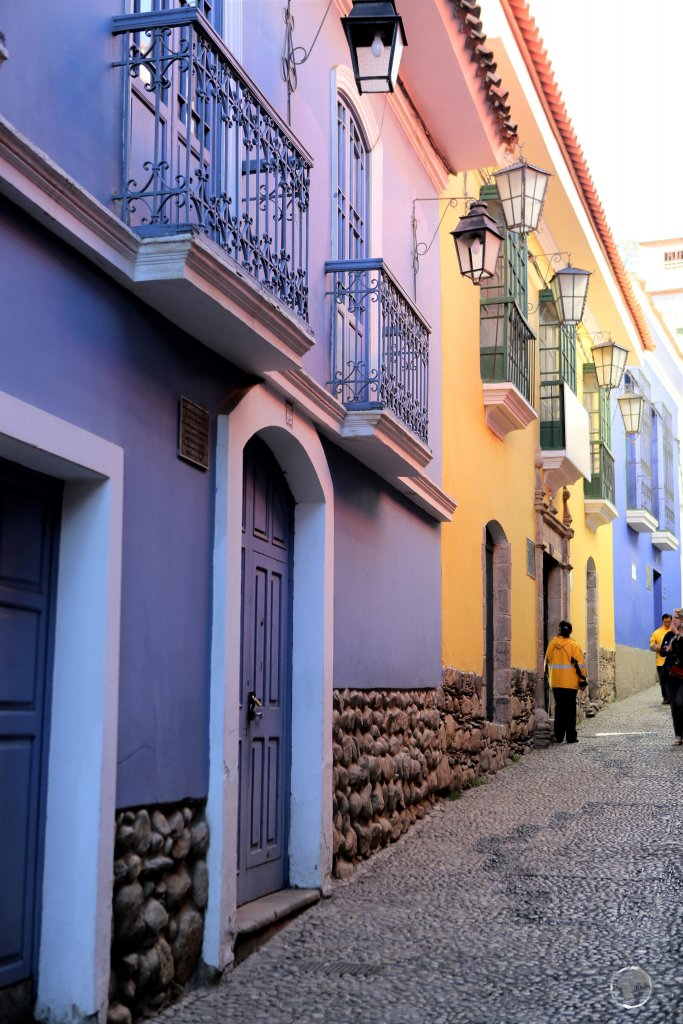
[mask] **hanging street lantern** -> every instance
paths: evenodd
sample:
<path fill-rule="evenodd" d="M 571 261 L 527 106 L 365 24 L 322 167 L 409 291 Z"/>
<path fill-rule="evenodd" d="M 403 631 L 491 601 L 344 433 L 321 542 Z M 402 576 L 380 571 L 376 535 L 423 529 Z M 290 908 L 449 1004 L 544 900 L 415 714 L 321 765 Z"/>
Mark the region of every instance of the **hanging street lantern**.
<path fill-rule="evenodd" d="M 521 233 L 536 231 L 542 210 L 550 174 L 524 161 L 521 161 L 493 173 L 495 179 L 506 225 L 509 230 Z"/>
<path fill-rule="evenodd" d="M 568 264 L 567 266 L 557 271 L 550 282 L 559 320 L 564 324 L 578 324 L 582 319 L 586 301 L 588 283 L 591 272 L 575 268 Z"/>
<path fill-rule="evenodd" d="M 359 93 L 374 93 L 393 92 L 396 84 L 402 52 L 407 43 L 402 21 L 396 10 L 394 0 L 353 0 L 353 7 L 348 16 L 341 19 L 349 47 L 354 75 Z"/>
<path fill-rule="evenodd" d="M 592 346 L 591 352 L 595 368 L 595 373 L 599 387 L 610 389 L 618 388 L 621 383 L 625 369 L 628 351 L 610 340 L 606 343 Z"/>
<path fill-rule="evenodd" d="M 475 285 L 494 276 L 496 272 L 498 258 L 503 238 L 493 219 L 487 212 L 487 204 L 481 200 L 473 202 L 467 214 L 462 217 L 456 229 L 451 232 L 455 244 L 461 275 L 470 279 Z"/>
<path fill-rule="evenodd" d="M 629 392 L 617 398 L 623 420 L 626 434 L 630 434 L 634 435 L 639 433 L 644 404 L 644 400 L 642 396 L 633 392 Z"/>

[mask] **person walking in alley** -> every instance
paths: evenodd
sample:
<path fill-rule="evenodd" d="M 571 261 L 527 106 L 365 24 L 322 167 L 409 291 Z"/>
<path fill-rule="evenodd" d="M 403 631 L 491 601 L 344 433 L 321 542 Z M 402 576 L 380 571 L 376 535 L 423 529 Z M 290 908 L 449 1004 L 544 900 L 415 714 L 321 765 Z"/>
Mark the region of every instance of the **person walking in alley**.
<path fill-rule="evenodd" d="M 554 731 L 555 739 L 559 744 L 566 737 L 568 743 L 577 742 L 576 715 L 576 702 L 578 687 L 584 689 L 587 685 L 583 653 L 576 642 L 571 638 L 572 626 L 570 622 L 563 620 L 559 624 L 559 634 L 552 638 L 548 645 L 545 657 L 546 668 L 555 703 Z"/>
<path fill-rule="evenodd" d="M 673 611 L 671 628 L 662 639 L 660 650 L 665 658 L 664 672 L 666 677 L 665 682 L 668 699 L 671 709 L 674 731 L 674 746 L 683 745 L 683 609 L 678 608 Z"/>
<path fill-rule="evenodd" d="M 666 613 L 662 615 L 662 624 L 652 633 L 649 643 L 650 650 L 654 652 L 656 657 L 656 668 L 659 679 L 662 696 L 662 705 L 669 704 L 666 685 L 665 659 L 660 649 L 665 635 L 671 629 L 672 617 L 670 613 Z"/>

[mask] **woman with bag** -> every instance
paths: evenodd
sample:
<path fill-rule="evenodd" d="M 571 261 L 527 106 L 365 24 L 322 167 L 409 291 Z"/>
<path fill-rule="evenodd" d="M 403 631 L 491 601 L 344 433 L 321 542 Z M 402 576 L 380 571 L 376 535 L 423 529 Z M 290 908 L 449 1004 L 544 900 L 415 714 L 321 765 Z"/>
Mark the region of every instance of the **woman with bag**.
<path fill-rule="evenodd" d="M 671 628 L 666 634 L 662 640 L 660 651 L 665 657 L 664 669 L 666 677 L 665 684 L 672 716 L 675 737 L 672 745 L 677 746 L 683 745 L 683 609 L 674 609 Z"/>

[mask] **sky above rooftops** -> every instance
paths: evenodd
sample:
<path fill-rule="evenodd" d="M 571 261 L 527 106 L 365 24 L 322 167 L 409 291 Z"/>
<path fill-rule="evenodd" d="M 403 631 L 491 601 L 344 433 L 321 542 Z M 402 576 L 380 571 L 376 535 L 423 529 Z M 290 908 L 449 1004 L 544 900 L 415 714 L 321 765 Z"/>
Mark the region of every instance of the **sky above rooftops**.
<path fill-rule="evenodd" d="M 683 55 L 683 1 L 661 0 L 646 13 L 641 0 L 526 0 L 550 59 L 558 85 L 617 243 L 683 237 L 683 197 L 676 195 L 683 175 L 683 116 L 681 112 L 680 62 Z"/>

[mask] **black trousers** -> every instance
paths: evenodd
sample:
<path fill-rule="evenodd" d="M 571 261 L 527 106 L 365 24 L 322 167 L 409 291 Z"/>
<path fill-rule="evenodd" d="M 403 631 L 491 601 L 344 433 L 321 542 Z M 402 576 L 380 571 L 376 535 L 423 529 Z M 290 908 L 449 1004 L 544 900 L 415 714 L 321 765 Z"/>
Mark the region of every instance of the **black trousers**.
<path fill-rule="evenodd" d="M 557 742 L 561 742 L 565 737 L 569 743 L 577 740 L 576 717 L 576 707 L 577 689 L 553 687 L 553 694 L 555 702 L 554 733 Z"/>
<path fill-rule="evenodd" d="M 670 705 L 675 736 L 683 739 L 683 683 L 677 682 L 672 682 L 671 678 L 667 678 L 667 693 Z"/>
<path fill-rule="evenodd" d="M 656 668 L 659 679 L 663 702 L 664 701 L 668 703 L 669 701 L 666 683 L 666 678 L 665 665 L 656 666 Z"/>

